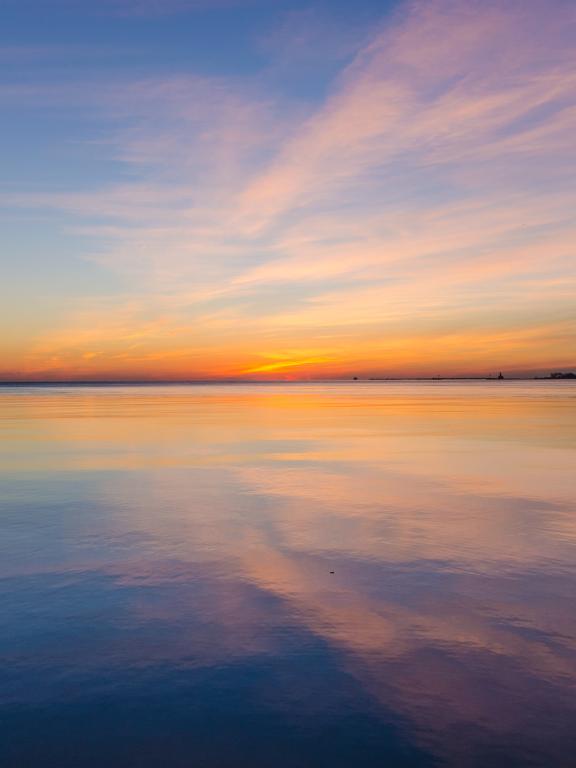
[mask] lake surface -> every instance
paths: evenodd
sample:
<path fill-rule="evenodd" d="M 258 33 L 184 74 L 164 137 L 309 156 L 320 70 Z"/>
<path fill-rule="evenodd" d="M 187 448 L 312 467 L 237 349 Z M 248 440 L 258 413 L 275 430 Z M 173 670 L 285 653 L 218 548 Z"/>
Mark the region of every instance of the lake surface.
<path fill-rule="evenodd" d="M 391 768 L 439 766 L 491 768 L 576 767 L 576 384 L 569 382 L 505 382 L 465 382 L 105 387 L 0 387 L 1 472 L 0 557 L 0 765 L 4 768 Z"/>

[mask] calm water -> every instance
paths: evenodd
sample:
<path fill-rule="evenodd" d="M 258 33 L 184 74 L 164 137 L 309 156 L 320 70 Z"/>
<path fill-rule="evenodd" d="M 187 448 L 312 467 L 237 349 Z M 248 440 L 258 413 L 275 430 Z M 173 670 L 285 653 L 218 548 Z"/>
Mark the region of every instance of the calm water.
<path fill-rule="evenodd" d="M 0 388 L 2 510 L 0 518 L 0 765 L 5 768 L 344 768 L 576 766 L 576 510 L 576 386 L 571 382 L 374 384 Z"/>

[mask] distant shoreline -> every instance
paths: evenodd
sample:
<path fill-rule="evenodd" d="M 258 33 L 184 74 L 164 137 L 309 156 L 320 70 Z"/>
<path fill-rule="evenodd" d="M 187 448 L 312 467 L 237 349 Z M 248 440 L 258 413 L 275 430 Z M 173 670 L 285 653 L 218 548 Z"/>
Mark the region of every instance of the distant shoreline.
<path fill-rule="evenodd" d="M 357 384 L 376 382 L 437 382 L 468 381 L 504 383 L 510 382 L 547 381 L 559 382 L 564 381 L 576 382 L 576 377 L 535 376 L 531 377 L 512 377 L 500 379 L 496 377 L 474 377 L 470 376 L 452 377 L 382 377 L 300 380 L 284 380 L 280 379 L 270 380 L 228 379 L 196 380 L 56 380 L 26 380 L 0 381 L 0 387 L 39 387 L 62 386 L 70 387 L 123 386 L 173 386 L 194 385 L 201 386 L 235 384 L 265 385 L 274 384 L 292 385 L 342 383 Z"/>

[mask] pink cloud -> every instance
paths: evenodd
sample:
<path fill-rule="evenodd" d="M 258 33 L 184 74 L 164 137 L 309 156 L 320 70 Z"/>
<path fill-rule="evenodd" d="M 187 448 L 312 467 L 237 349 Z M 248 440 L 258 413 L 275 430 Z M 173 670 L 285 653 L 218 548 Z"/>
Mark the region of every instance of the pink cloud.
<path fill-rule="evenodd" d="M 348 335 L 352 347 L 367 334 L 412 337 L 426 322 L 439 333 L 454 323 L 470 330 L 475 322 L 487 334 L 496 317 L 505 329 L 535 314 L 544 327 L 561 328 L 572 310 L 573 284 L 570 279 L 575 206 L 573 144 L 576 131 L 576 78 L 574 74 L 574 12 L 569 3 L 532 0 L 512 3 L 434 0 L 404 6 L 392 22 L 383 25 L 335 80 L 326 99 L 316 105 L 294 103 L 266 90 L 266 77 L 250 81 L 233 78 L 172 77 L 110 86 L 101 94 L 100 108 L 122 126 L 107 139 L 111 154 L 130 171 L 132 182 L 79 193 L 7 196 L 12 205 L 60 208 L 77 217 L 79 230 L 101 239 L 89 256 L 127 280 L 140 308 L 134 311 L 126 295 L 112 312 L 106 299 L 75 327 L 97 326 L 97 312 L 116 314 L 123 334 L 104 323 L 101 334 L 128 337 L 144 327 L 143 344 L 169 337 L 195 349 L 208 334 L 211 344 L 228 349 L 230 336 L 241 332 L 247 348 L 268 349 L 270 334 L 290 350 L 317 336 L 319 345 L 302 359 L 324 358 L 322 334 Z M 278 307 L 266 293 L 276 286 L 295 296 L 292 307 Z M 54 333 L 54 341 L 66 346 L 70 341 Z"/>

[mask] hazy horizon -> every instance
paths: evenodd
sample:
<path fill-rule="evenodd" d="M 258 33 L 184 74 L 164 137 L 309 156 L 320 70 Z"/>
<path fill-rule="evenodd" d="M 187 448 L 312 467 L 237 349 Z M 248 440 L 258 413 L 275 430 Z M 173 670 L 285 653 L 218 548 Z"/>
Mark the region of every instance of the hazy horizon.
<path fill-rule="evenodd" d="M 252 384 L 345 383 L 394 382 L 427 381 L 431 382 L 444 381 L 499 381 L 498 376 L 502 373 L 503 381 L 532 381 L 536 380 L 571 381 L 569 377 L 559 377 L 555 379 L 550 373 L 572 373 L 572 371 L 552 372 L 548 371 L 534 374 L 518 374 L 511 376 L 506 376 L 501 372 L 483 375 L 425 376 L 404 376 L 400 375 L 392 376 L 346 376 L 329 378 L 325 377 L 305 377 L 249 378 L 232 377 L 208 378 L 140 378 L 130 379 L 106 377 L 92 378 L 17 378 L 0 380 L 0 386 L 7 386 L 19 384 L 135 384 L 224 384 L 229 383 Z"/>

